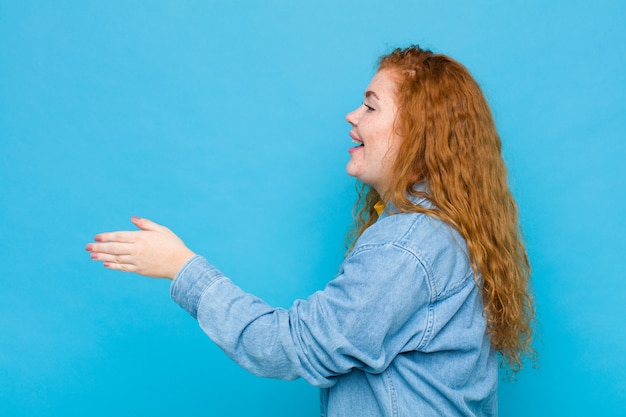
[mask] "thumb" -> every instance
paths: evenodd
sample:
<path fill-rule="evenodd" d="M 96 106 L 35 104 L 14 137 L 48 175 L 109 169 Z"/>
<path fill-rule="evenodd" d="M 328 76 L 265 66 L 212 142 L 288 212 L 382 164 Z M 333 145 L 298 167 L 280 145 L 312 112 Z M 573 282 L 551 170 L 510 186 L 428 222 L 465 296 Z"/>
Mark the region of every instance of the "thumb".
<path fill-rule="evenodd" d="M 131 219 L 132 223 L 136 225 L 139 228 L 145 231 L 155 231 L 160 229 L 164 227 L 160 225 L 149 220 L 150 219 L 141 218 L 137 216 L 132 216 Z"/>

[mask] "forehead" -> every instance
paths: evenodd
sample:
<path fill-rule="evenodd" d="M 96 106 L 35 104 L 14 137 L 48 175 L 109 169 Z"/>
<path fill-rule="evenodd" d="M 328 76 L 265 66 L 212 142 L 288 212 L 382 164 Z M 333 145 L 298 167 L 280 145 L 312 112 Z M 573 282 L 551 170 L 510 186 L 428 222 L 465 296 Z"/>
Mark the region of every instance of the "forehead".
<path fill-rule="evenodd" d="M 380 100 L 394 100 L 397 86 L 397 77 L 394 71 L 387 69 L 376 72 L 368 86 L 365 93 L 365 97 L 374 96 Z"/>

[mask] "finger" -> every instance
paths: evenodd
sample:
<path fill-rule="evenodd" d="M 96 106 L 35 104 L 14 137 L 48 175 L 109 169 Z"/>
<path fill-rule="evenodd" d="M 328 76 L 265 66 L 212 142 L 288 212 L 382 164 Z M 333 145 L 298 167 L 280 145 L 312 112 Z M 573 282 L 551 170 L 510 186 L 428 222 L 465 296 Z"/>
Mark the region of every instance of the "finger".
<path fill-rule="evenodd" d="M 122 263 L 108 262 L 104 262 L 103 265 L 105 268 L 113 270 L 118 270 L 124 272 L 135 272 L 137 268 L 136 267 L 135 265 Z"/>
<path fill-rule="evenodd" d="M 132 252 L 133 244 L 129 243 L 108 242 L 106 243 L 94 243 L 88 245 L 89 249 L 88 250 L 93 253 L 100 253 L 114 255 L 130 255 Z"/>
<path fill-rule="evenodd" d="M 114 232 L 107 232 L 98 234 L 93 238 L 97 242 L 117 242 L 132 243 L 136 240 L 134 235 L 138 232 L 126 231 L 116 231 Z"/>
<path fill-rule="evenodd" d="M 154 222 L 148 219 L 142 218 L 136 216 L 132 216 L 131 221 L 138 227 L 143 230 L 148 231 L 155 231 L 164 229 L 165 227 Z"/>
<path fill-rule="evenodd" d="M 95 252 L 90 254 L 90 258 L 93 260 L 121 264 L 134 264 L 134 257 L 127 255 L 114 255 L 106 253 L 99 253 Z"/>

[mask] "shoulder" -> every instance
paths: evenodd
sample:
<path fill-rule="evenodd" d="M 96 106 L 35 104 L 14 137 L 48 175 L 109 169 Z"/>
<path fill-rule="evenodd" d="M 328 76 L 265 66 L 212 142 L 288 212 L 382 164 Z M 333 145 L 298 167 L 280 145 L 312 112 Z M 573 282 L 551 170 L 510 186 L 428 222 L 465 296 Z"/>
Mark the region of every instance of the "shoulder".
<path fill-rule="evenodd" d="M 377 222 L 364 231 L 357 241 L 353 252 L 386 247 L 393 247 L 397 252 L 401 252 L 408 257 L 414 257 L 421 265 L 432 284 L 435 298 L 443 297 L 466 284 L 469 280 L 473 281 L 473 274 L 465 241 L 453 227 L 442 221 L 421 213 L 399 213 L 380 218 Z"/>
<path fill-rule="evenodd" d="M 436 249 L 442 246 L 454 245 L 460 250 L 466 250 L 465 240 L 448 224 L 440 220 L 421 213 L 398 213 L 379 218 L 377 222 L 364 231 L 355 244 L 355 249 L 366 246 L 390 244 L 404 248 L 411 252 L 421 252 L 429 248 Z"/>

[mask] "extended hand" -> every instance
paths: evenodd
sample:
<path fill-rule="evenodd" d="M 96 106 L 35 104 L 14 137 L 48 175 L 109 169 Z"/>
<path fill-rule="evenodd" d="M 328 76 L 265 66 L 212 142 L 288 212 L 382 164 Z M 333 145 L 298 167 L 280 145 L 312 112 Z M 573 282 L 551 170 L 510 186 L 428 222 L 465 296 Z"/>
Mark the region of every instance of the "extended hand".
<path fill-rule="evenodd" d="M 185 246 L 182 240 L 166 227 L 157 224 L 149 220 L 133 216 L 131 220 L 141 231 L 120 231 L 97 234 L 94 239 L 97 243 L 91 243 L 86 246 L 86 250 L 90 252 L 92 260 L 103 261 L 104 267 L 115 270 L 120 270 L 126 272 L 133 272 L 150 277 L 173 279 L 182 266 L 195 254 Z"/>

